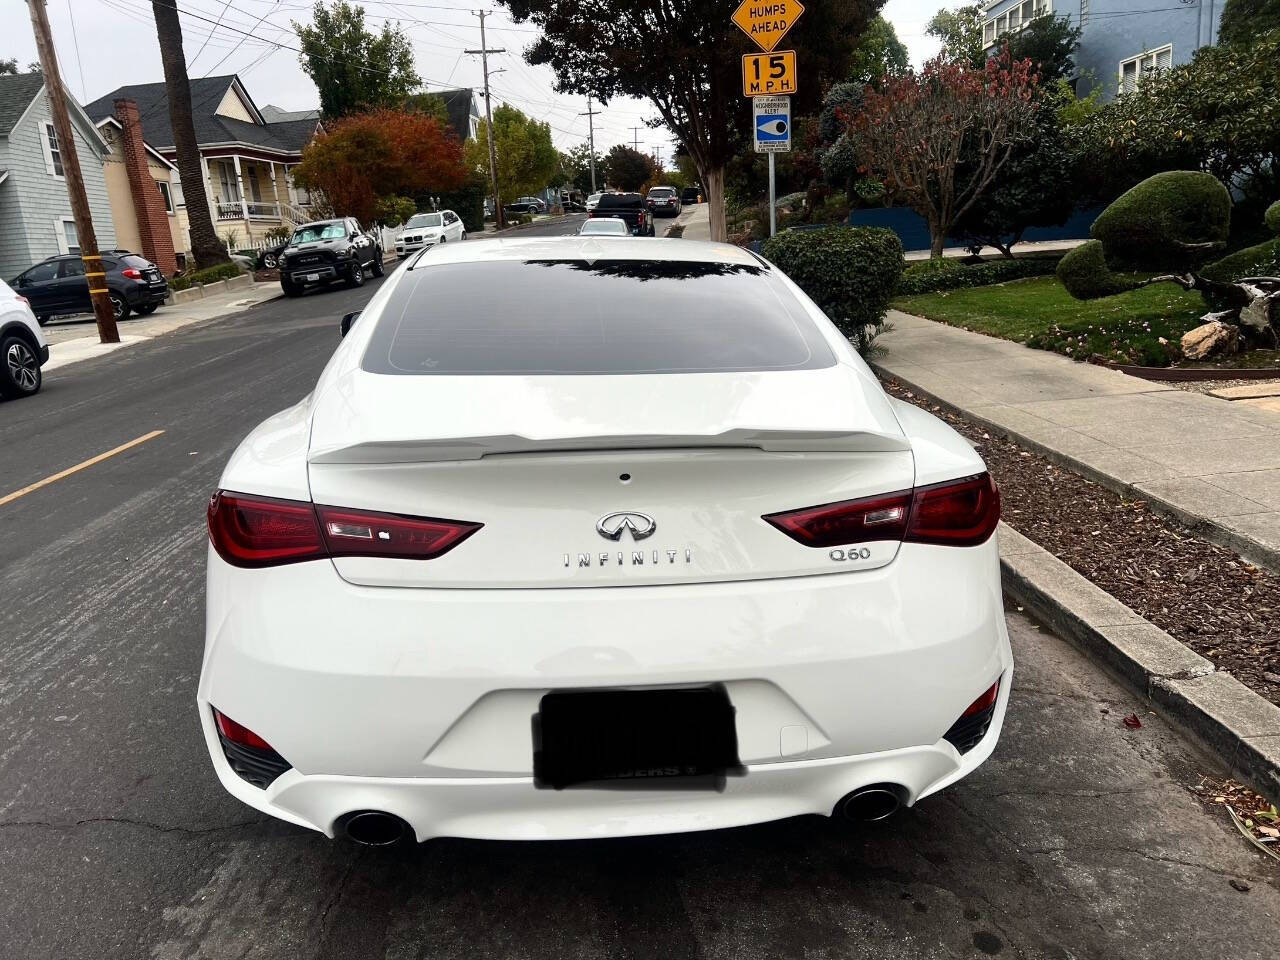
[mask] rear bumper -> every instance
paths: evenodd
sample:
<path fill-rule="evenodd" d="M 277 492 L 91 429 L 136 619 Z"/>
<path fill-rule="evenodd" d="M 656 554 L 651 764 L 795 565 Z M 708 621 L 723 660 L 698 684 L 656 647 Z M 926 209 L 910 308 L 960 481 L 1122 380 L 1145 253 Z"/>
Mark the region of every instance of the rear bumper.
<path fill-rule="evenodd" d="M 198 697 L 208 747 L 221 782 L 236 797 L 266 813 L 331 834 L 338 817 L 357 809 L 384 809 L 410 822 L 420 840 L 441 835 L 509 839 L 615 836 L 726 827 L 808 813 L 829 814 L 842 795 L 874 782 L 901 783 L 911 803 L 969 773 L 992 752 L 1004 717 L 1012 666 L 1000 594 L 995 538 L 978 548 L 958 549 L 905 544 L 895 562 L 873 571 L 734 583 L 541 590 L 448 590 L 356 587 L 341 580 L 327 560 L 258 571 L 231 568 L 211 552 L 205 658 Z M 655 789 L 538 789 L 532 782 L 531 718 L 548 690 L 686 684 L 724 682 L 734 706 L 743 776 L 728 778 L 723 792 Z M 231 771 L 213 726 L 211 705 L 267 739 L 294 767 L 263 791 Z M 999 677 L 1002 686 L 993 722 L 983 741 L 963 756 L 942 737 L 971 701 Z"/>
<path fill-rule="evenodd" d="M 125 289 L 126 302 L 132 307 L 139 307 L 154 304 L 161 304 L 169 297 L 169 290 L 167 282 L 161 281 L 155 284 L 146 284 L 140 283 Z"/>

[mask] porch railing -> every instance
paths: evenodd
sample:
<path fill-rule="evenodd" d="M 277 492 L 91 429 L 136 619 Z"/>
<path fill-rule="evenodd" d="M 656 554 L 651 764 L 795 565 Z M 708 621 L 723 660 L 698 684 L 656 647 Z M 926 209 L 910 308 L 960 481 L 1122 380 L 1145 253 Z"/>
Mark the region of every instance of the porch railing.
<path fill-rule="evenodd" d="M 281 220 L 281 214 L 280 205 L 273 203 L 247 202 L 243 207 L 240 201 L 221 201 L 216 204 L 216 213 L 218 221 L 243 220 L 247 211 L 249 219 L 262 220 Z"/>

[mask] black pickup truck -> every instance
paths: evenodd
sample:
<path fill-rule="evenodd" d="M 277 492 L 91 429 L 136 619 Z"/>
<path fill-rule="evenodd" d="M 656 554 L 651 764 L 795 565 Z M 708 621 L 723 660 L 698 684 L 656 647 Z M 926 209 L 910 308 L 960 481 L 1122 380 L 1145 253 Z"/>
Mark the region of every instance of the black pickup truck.
<path fill-rule="evenodd" d="M 364 284 L 364 271 L 368 268 L 374 277 L 381 277 L 384 272 L 382 249 L 374 237 L 361 229 L 356 220 L 350 217 L 303 224 L 296 228 L 289 243 L 277 257 L 282 290 L 289 297 L 299 296 L 310 286 L 342 282 L 353 288 Z"/>
<path fill-rule="evenodd" d="M 589 214 L 589 218 L 613 217 L 623 219 L 634 236 L 656 236 L 652 216 L 648 209 L 645 197 L 638 193 L 606 193 L 600 197 L 599 203 Z"/>

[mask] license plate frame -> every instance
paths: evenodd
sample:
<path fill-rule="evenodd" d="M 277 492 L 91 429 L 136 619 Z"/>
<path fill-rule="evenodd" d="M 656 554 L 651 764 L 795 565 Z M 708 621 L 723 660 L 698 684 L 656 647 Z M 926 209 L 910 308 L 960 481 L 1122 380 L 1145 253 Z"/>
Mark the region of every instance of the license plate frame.
<path fill-rule="evenodd" d="M 569 691 L 554 691 L 543 695 L 533 719 L 534 782 L 540 788 L 590 787 L 620 789 L 723 788 L 725 777 L 746 772 L 739 759 L 734 708 L 723 683 L 695 687 Z"/>

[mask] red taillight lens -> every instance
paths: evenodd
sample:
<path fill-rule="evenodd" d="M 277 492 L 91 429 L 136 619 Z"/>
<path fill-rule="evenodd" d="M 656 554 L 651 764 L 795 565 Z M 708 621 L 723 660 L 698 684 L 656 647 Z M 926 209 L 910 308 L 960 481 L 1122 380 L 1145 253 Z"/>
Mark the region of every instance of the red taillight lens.
<path fill-rule="evenodd" d="M 322 558 L 359 556 L 425 560 L 440 556 L 484 526 L 478 523 L 396 515 L 237 494 L 219 491 L 211 498 L 208 510 L 209 534 L 214 547 L 225 561 L 239 567 L 263 567 Z"/>
<path fill-rule="evenodd" d="M 142 280 L 142 273 L 138 270 L 134 268 L 127 268 L 121 271 L 121 273 L 124 277 L 135 280 Z"/>
<path fill-rule="evenodd" d="M 440 556 L 481 528 L 482 524 L 429 518 L 408 517 L 392 514 L 357 511 L 327 506 L 317 506 L 325 542 L 331 556 L 370 556 L 409 559 L 430 559 Z"/>
<path fill-rule="evenodd" d="M 990 709 L 996 702 L 999 690 L 999 681 L 997 681 L 971 704 L 961 715 L 961 719 L 966 718 Z"/>
<path fill-rule="evenodd" d="M 219 491 L 211 497 L 208 510 L 208 526 L 212 544 L 222 558 L 233 565 L 243 567 L 263 567 L 320 558 L 326 556 L 314 510 L 310 503 L 247 496 Z"/>
<path fill-rule="evenodd" d="M 912 494 L 908 491 L 881 496 L 840 502 L 766 516 L 762 518 L 807 547 L 827 547 L 878 540 L 901 540 L 905 532 Z"/>
<path fill-rule="evenodd" d="M 972 546 L 985 542 L 996 529 L 1000 518 L 1000 499 L 997 486 L 989 474 L 983 474 L 957 481 L 950 481 L 916 489 L 906 539 L 911 542 L 963 546 Z"/>
<path fill-rule="evenodd" d="M 251 748 L 275 752 L 269 743 L 252 731 L 224 715 L 215 708 L 213 712 L 216 726 L 220 734 L 234 743 Z"/>
<path fill-rule="evenodd" d="M 1001 514 L 998 489 L 988 473 L 977 476 L 869 498 L 845 501 L 768 515 L 762 518 L 804 545 L 812 547 L 830 547 L 877 540 L 894 540 L 945 545 L 972 546 L 985 542 L 995 530 Z"/>

